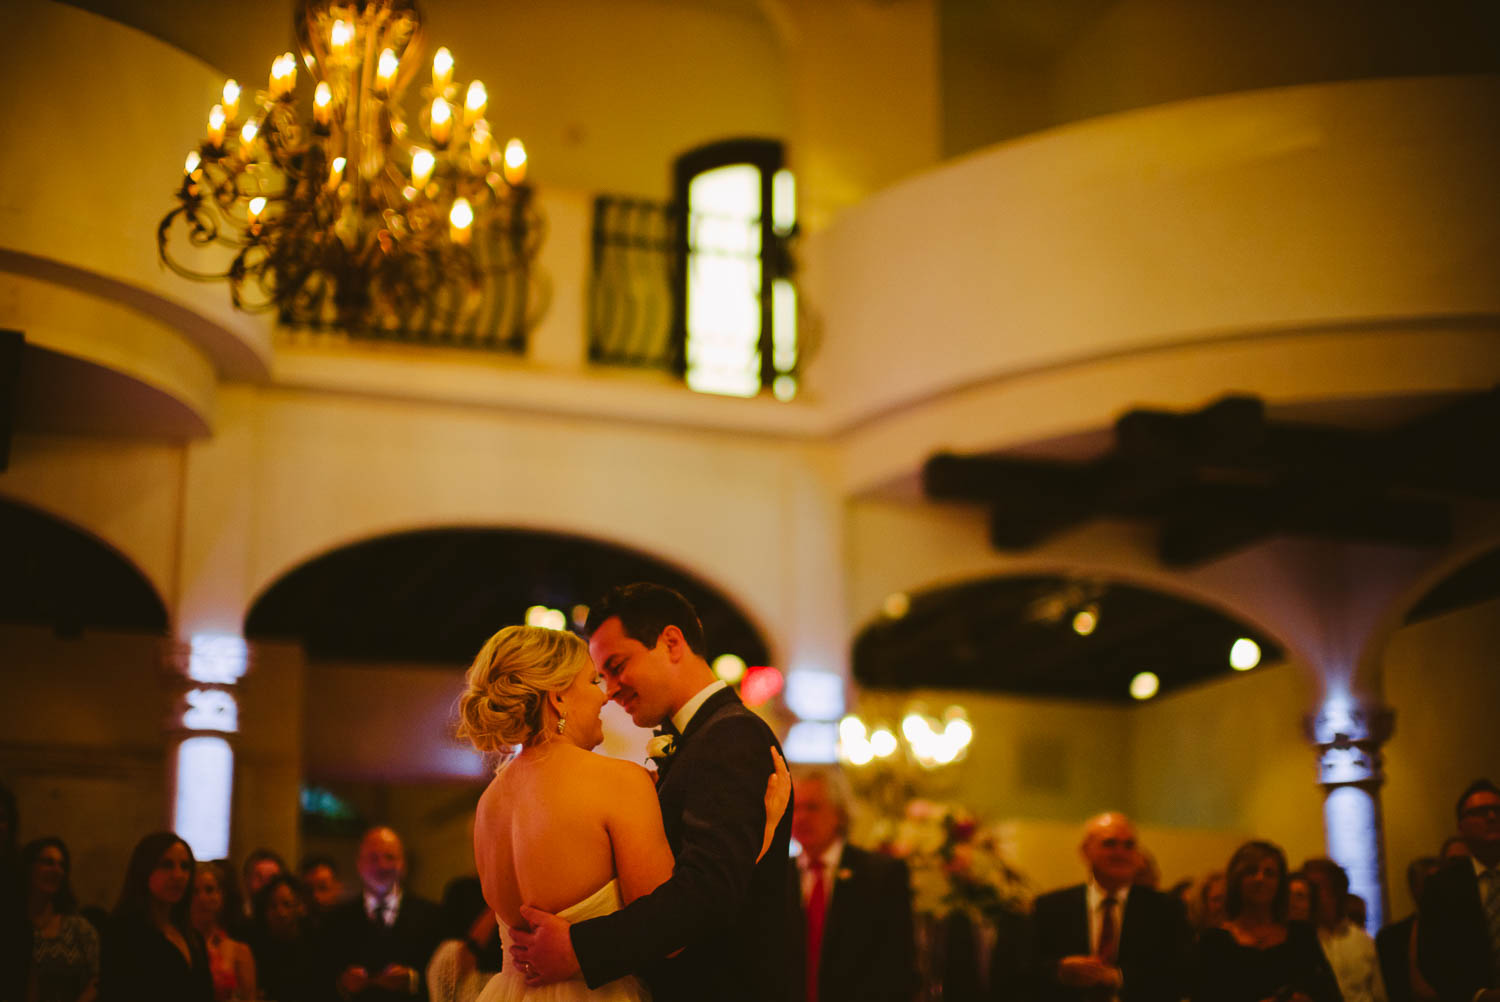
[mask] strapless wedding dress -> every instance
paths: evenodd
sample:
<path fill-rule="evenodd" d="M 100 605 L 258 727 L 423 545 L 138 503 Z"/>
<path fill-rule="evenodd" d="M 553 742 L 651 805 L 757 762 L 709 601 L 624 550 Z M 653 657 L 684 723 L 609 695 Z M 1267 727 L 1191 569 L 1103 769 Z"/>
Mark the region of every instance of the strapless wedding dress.
<path fill-rule="evenodd" d="M 502 920 L 499 925 L 505 957 L 502 971 L 490 980 L 479 997 L 478 1002 L 650 1002 L 651 994 L 641 982 L 629 976 L 612 981 L 595 990 L 590 990 L 580 976 L 572 980 L 536 987 L 528 987 L 523 976 L 512 960 L 512 939 L 509 928 Z M 559 912 L 558 916 L 573 923 L 615 912 L 623 906 L 618 879 L 613 879 L 585 899 Z"/>

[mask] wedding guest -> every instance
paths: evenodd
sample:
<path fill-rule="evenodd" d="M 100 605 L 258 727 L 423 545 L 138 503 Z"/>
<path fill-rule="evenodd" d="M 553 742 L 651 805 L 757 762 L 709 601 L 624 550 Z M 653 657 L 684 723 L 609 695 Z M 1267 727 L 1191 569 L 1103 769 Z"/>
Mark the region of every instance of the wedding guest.
<path fill-rule="evenodd" d="M 1072 1002 L 1113 994 L 1123 1002 L 1178 1002 L 1181 998 L 1190 938 L 1186 918 L 1178 902 L 1161 892 L 1132 884 L 1140 866 L 1135 829 L 1129 819 L 1118 813 L 1106 813 L 1089 820 L 1080 850 L 1089 870 L 1087 882 L 1040 896 L 1034 904 L 1032 923 L 1032 974 L 1039 999 Z"/>
<path fill-rule="evenodd" d="M 1318 906 L 1318 888 L 1308 880 L 1306 874 L 1301 871 L 1297 871 L 1288 876 L 1288 904 L 1287 917 L 1289 921 L 1315 922 Z"/>
<path fill-rule="evenodd" d="M 331 857 L 323 856 L 312 856 L 303 860 L 299 870 L 301 882 L 317 912 L 324 913 L 339 904 L 344 898 L 344 888 L 339 876 L 337 865 Z"/>
<path fill-rule="evenodd" d="M 1201 934 L 1201 930 L 1220 927 L 1226 919 L 1225 906 L 1227 891 L 1225 875 L 1216 871 L 1206 876 L 1200 889 L 1197 919 L 1197 929 Z"/>
<path fill-rule="evenodd" d="M 406 872 L 405 849 L 397 833 L 387 827 L 370 828 L 361 841 L 356 865 L 362 882 L 361 894 L 329 911 L 324 929 L 325 957 L 332 969 L 331 984 L 341 996 L 367 1002 L 384 1002 L 424 996 L 423 973 L 440 937 L 438 906 L 410 892 L 403 885 Z"/>
<path fill-rule="evenodd" d="M 223 927 L 226 912 L 224 886 L 228 883 L 226 870 L 215 862 L 201 862 L 196 866 L 190 910 L 191 923 L 205 941 L 217 1002 L 228 1002 L 235 999 L 254 999 L 256 995 L 256 968 L 249 945 L 230 936 Z"/>
<path fill-rule="evenodd" d="M 1437 995 L 1414 968 L 1416 929 L 1419 911 L 1415 911 L 1404 919 L 1388 924 L 1378 932 L 1375 938 L 1377 953 L 1390 1002 L 1433 1002 Z M 1406 873 L 1408 886 L 1413 903 L 1420 903 L 1427 879 L 1442 865 L 1438 857 L 1423 857 L 1409 863 Z"/>
<path fill-rule="evenodd" d="M 196 864 L 187 842 L 170 831 L 146 835 L 132 850 L 122 890 L 102 941 L 99 998 L 103 1002 L 214 1002 L 214 988 L 204 941 L 190 923 L 190 886 Z"/>
<path fill-rule="evenodd" d="M 793 998 L 810 1002 L 909 1002 L 918 986 L 909 872 L 903 861 L 847 844 L 851 797 L 841 774 L 831 769 L 800 768 L 793 771 L 795 798 L 791 831 L 802 850 L 796 859 L 800 888 L 791 954 L 803 965 L 794 981 Z"/>
<path fill-rule="evenodd" d="M 20 853 L 21 872 L 28 876 L 28 913 L 32 928 L 29 999 L 33 1002 L 91 1002 L 96 997 L 99 968 L 99 938 L 93 926 L 78 913 L 70 882 L 71 868 L 70 854 L 62 839 L 48 837 L 29 842 Z"/>
<path fill-rule="evenodd" d="M 6 786 L 0 783 L 0 1002 L 21 1002 L 25 996 L 31 951 L 31 929 L 26 919 L 25 882 L 21 875 L 16 851 L 19 814 L 16 798 Z"/>
<path fill-rule="evenodd" d="M 496 916 L 485 902 L 479 877 L 460 877 L 448 882 L 441 905 L 444 939 L 435 950 L 425 972 L 430 1002 L 474 1002 L 489 980 L 502 966 L 502 949 Z"/>
<path fill-rule="evenodd" d="M 1347 1002 L 1388 1002 L 1373 939 L 1364 929 L 1350 918 L 1348 909 L 1349 887 L 1348 877 L 1343 868 L 1330 859 L 1319 857 L 1305 861 L 1302 869 L 1311 885 L 1317 887 L 1317 906 L 1314 914 L 1320 942 L 1338 980 L 1341 992 Z"/>
<path fill-rule="evenodd" d="M 1285 854 L 1273 843 L 1257 840 L 1242 845 L 1229 860 L 1226 878 L 1225 922 L 1219 927 L 1205 929 L 1200 935 L 1194 957 L 1190 996 L 1193 1002 L 1262 1002 L 1271 998 L 1281 1002 L 1343 1002 L 1337 982 L 1310 924 L 1287 920 L 1288 878 Z"/>
<path fill-rule="evenodd" d="M 250 904 L 256 894 L 276 875 L 288 872 L 285 864 L 281 857 L 271 849 L 261 847 L 254 850 L 247 856 L 242 866 L 242 878 L 244 890 L 244 901 L 247 912 Z"/>
<path fill-rule="evenodd" d="M 1485 778 L 1473 782 L 1460 796 L 1456 805 L 1459 832 L 1469 855 L 1450 859 L 1428 879 L 1420 905 L 1417 937 L 1419 970 L 1436 990 L 1442 1002 L 1500 1002 L 1500 788 Z"/>
<path fill-rule="evenodd" d="M 294 877 L 283 873 L 271 878 L 259 891 L 252 903 L 253 918 L 250 945 L 256 964 L 258 990 L 263 997 L 281 1002 L 314 1002 L 322 997 L 318 986 L 318 968 L 315 957 L 315 944 L 305 925 L 305 891 Z"/>

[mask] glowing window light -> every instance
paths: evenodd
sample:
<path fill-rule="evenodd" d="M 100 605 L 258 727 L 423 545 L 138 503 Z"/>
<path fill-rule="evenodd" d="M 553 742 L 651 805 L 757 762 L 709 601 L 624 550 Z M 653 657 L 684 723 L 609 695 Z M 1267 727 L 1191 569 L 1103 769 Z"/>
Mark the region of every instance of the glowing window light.
<path fill-rule="evenodd" d="M 786 678 L 786 702 L 789 709 L 798 716 L 807 720 L 833 721 L 839 718 L 845 710 L 844 681 L 841 676 L 827 672 L 808 670 L 790 671 Z"/>
<path fill-rule="evenodd" d="M 773 230 L 778 236 L 785 237 L 791 235 L 796 226 L 796 187 L 794 175 L 789 169 L 781 169 L 774 174 L 772 180 L 772 222 Z"/>
<path fill-rule="evenodd" d="M 233 751 L 225 738 L 213 736 L 193 736 L 184 740 L 177 749 L 173 828 L 188 844 L 198 859 L 221 859 L 229 856 L 230 816 L 233 775 Z"/>
<path fill-rule="evenodd" d="M 245 673 L 248 661 L 248 645 L 242 637 L 224 634 L 196 634 L 191 637 L 189 643 L 188 675 L 191 680 L 205 684 L 233 685 Z"/>
<path fill-rule="evenodd" d="M 751 164 L 736 164 L 713 169 L 696 176 L 688 185 L 689 255 L 687 286 L 687 385 L 695 391 L 747 397 L 755 396 L 760 388 L 761 281 L 760 170 Z"/>
<path fill-rule="evenodd" d="M 1229 661 L 1232 668 L 1238 671 L 1248 671 L 1259 665 L 1261 658 L 1261 649 L 1256 642 L 1248 638 L 1239 638 L 1232 644 L 1229 655 Z"/>
<path fill-rule="evenodd" d="M 747 666 L 743 659 L 733 653 L 724 653 L 715 658 L 712 667 L 715 674 L 729 685 L 734 685 L 738 683 L 745 677 Z"/>
<path fill-rule="evenodd" d="M 772 361 L 776 372 L 785 374 L 794 370 L 797 363 L 797 293 L 795 285 L 788 279 L 775 279 L 772 284 Z"/>
<path fill-rule="evenodd" d="M 1148 671 L 1139 673 L 1133 677 L 1129 685 L 1130 695 L 1137 700 L 1147 700 L 1155 696 L 1159 689 L 1159 678 L 1154 673 Z"/>
<path fill-rule="evenodd" d="M 782 691 L 784 680 L 781 672 L 774 667 L 758 666 L 749 669 L 740 687 L 741 698 L 746 706 L 755 707 L 763 704 L 773 698 Z"/>
<path fill-rule="evenodd" d="M 237 703 L 232 693 L 219 689 L 193 689 L 185 694 L 186 708 L 182 716 L 182 726 L 188 730 L 233 733 L 237 731 Z"/>
<path fill-rule="evenodd" d="M 830 764 L 838 761 L 838 729 L 834 723 L 816 721 L 802 721 L 791 725 L 783 745 L 788 762 Z"/>

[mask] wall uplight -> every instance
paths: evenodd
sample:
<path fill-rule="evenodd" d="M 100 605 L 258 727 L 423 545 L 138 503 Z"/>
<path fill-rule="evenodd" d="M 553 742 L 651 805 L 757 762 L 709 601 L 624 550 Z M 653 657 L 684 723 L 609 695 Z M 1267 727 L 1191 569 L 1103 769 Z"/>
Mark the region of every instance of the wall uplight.
<path fill-rule="evenodd" d="M 1239 671 L 1246 671 L 1255 668 L 1260 662 L 1262 654 L 1259 646 L 1254 640 L 1247 638 L 1238 638 L 1231 647 L 1229 657 L 1230 664 L 1233 669 Z"/>
<path fill-rule="evenodd" d="M 747 666 L 743 659 L 732 653 L 724 653 L 714 659 L 712 666 L 714 673 L 721 679 L 731 686 L 737 684 L 745 677 Z"/>
<path fill-rule="evenodd" d="M 1138 700 L 1147 700 L 1155 696 L 1159 690 L 1160 684 L 1158 676 L 1151 672 L 1147 671 L 1139 673 L 1132 678 L 1129 687 L 1130 696 Z"/>

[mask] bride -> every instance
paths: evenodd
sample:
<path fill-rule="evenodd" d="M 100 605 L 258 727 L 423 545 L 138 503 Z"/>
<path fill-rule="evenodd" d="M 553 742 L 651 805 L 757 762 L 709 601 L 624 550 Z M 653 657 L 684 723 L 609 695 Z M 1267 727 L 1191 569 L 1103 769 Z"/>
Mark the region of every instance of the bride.
<path fill-rule="evenodd" d="M 634 977 L 619 978 L 591 992 L 581 979 L 529 988 L 511 960 L 511 928 L 524 924 L 519 908 L 528 904 L 573 922 L 613 912 L 659 886 L 672 875 L 673 863 L 650 773 L 639 765 L 591 753 L 603 739 L 600 711 L 607 698 L 585 644 L 570 632 L 515 625 L 498 631 L 481 649 L 467 675 L 467 688 L 460 700 L 459 735 L 482 752 L 507 754 L 522 746 L 498 771 L 479 801 L 474 828 L 475 856 L 485 900 L 498 917 L 507 962 L 480 994 L 480 1002 L 576 1002 L 645 1002 L 651 992 Z M 775 770 L 767 785 L 764 854 L 791 793 L 785 764 L 773 752 Z"/>

